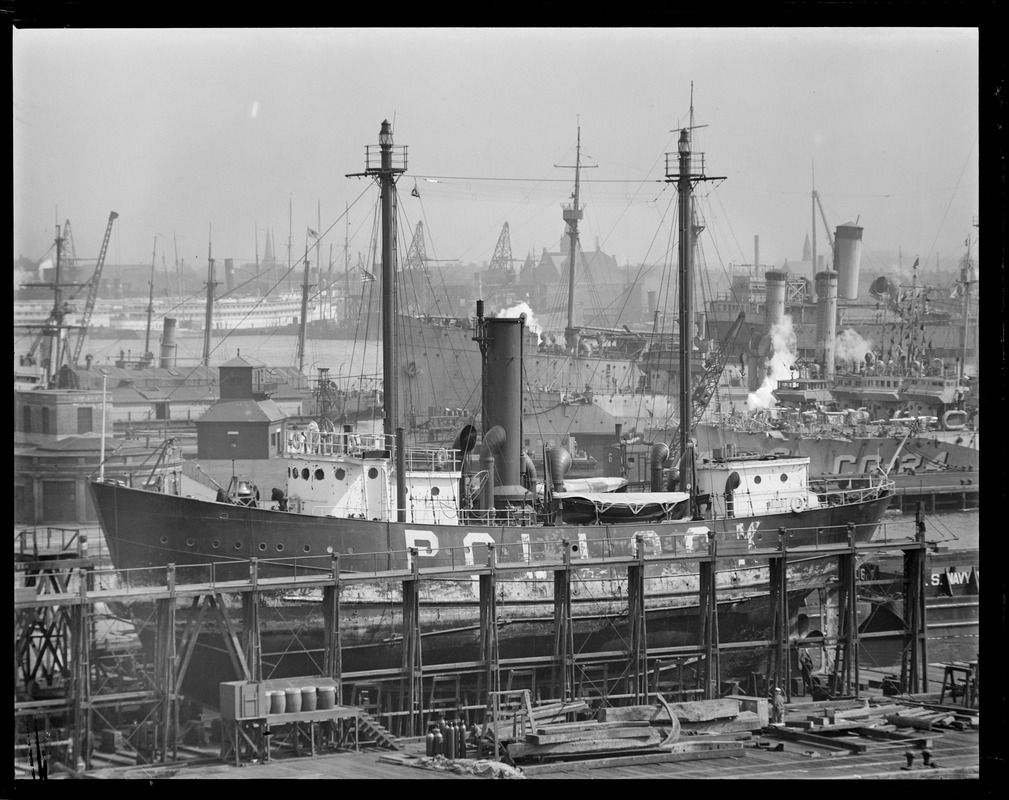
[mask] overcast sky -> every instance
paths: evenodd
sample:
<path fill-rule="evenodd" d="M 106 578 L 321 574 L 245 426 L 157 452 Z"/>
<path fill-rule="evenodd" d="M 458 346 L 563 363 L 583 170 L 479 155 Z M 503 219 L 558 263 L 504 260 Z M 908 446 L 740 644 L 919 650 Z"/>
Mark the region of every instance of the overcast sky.
<path fill-rule="evenodd" d="M 812 225 L 812 172 L 830 227 L 858 219 L 868 254 L 902 251 L 905 260 L 956 262 L 978 212 L 978 33 L 976 28 L 407 29 L 13 30 L 15 254 L 39 260 L 50 253 L 56 225 L 70 219 L 77 257 L 96 259 L 110 211 L 118 212 L 108 256 L 109 263 L 147 263 L 178 258 L 204 269 L 211 242 L 214 258 L 250 262 L 263 255 L 267 229 L 275 235 L 282 260 L 291 237 L 295 259 L 304 252 L 306 228 L 322 229 L 323 259 L 342 257 L 346 237 L 353 257 L 369 250 L 378 191 L 369 180 L 344 177 L 365 168 L 365 146 L 376 144 L 382 119 L 394 122 L 395 144 L 409 147 L 409 172 L 399 181 L 401 241 L 423 221 L 429 259 L 487 262 L 507 221 L 514 258 L 556 249 L 563 230 L 560 204 L 571 200 L 574 154 L 579 125 L 582 149 L 583 248 L 600 247 L 623 263 L 659 262 L 666 250 L 676 193 L 662 182 L 665 153 L 675 153 L 678 126 L 688 124 L 692 89 L 696 151 L 704 151 L 709 174 L 726 179 L 700 188 L 712 263 L 750 263 L 758 235 L 762 264 L 798 260 Z M 824 224 L 817 213 L 817 241 L 825 246 Z"/>

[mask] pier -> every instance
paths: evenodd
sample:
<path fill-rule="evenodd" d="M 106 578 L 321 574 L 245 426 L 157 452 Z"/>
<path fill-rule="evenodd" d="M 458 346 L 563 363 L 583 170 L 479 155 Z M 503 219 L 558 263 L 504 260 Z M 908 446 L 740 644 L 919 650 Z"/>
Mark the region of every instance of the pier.
<path fill-rule="evenodd" d="M 25 532 L 15 544 L 15 608 L 19 658 L 15 717 L 42 725 L 61 749 L 53 756 L 70 772 L 87 771 L 101 743 L 119 729 L 149 764 L 168 764 L 187 740 L 206 738 L 207 721 L 182 689 L 198 640 L 211 638 L 230 660 L 239 681 L 254 684 L 281 679 L 263 646 L 262 617 L 268 598 L 315 591 L 325 624 L 321 648 L 301 654 L 312 667 L 303 677 L 333 684 L 338 704 L 363 729 L 394 738 L 420 736 L 434 717 L 450 714 L 468 724 L 485 723 L 491 694 L 526 690 L 540 702 L 586 699 L 593 708 L 639 704 L 658 693 L 679 701 L 714 699 L 731 693 L 766 696 L 772 686 L 782 686 L 790 697 L 803 691 L 796 665 L 800 642 L 790 637 L 788 595 L 797 588 L 789 579 L 788 564 L 810 557 L 827 559 L 837 567 L 833 598 L 838 619 L 835 631 L 802 639 L 800 645 L 832 654 L 829 673 L 820 676 L 831 697 L 859 697 L 870 685 L 859 672 L 858 590 L 868 584 L 855 565 L 870 553 L 902 553 L 909 587 L 923 586 L 924 523 L 904 521 L 880 525 L 879 541 L 856 545 L 853 525 L 846 544 L 788 548 L 785 528 L 761 547 L 716 549 L 714 537 L 694 552 L 650 554 L 639 537 L 631 556 L 580 559 L 576 543 L 566 542 L 562 558 L 531 561 L 517 548 L 488 546 L 484 563 L 467 563 L 461 555 L 453 566 L 422 568 L 414 550 L 410 570 L 382 569 L 389 553 L 374 553 L 374 569 L 351 572 L 342 569 L 339 555 L 285 560 L 283 575 L 272 560 L 249 559 L 247 579 L 221 581 L 213 564 L 123 571 L 99 564 L 85 538 L 73 532 Z M 394 584 L 401 598 L 400 667 L 365 671 L 345 671 L 341 595 L 356 584 Z M 423 659 L 430 632 L 421 628 L 421 586 L 429 581 L 462 577 L 478 583 L 479 645 L 465 658 L 430 665 Z M 499 580 L 532 570 L 553 574 L 552 653 L 544 656 L 501 658 Z M 661 646 L 649 641 L 645 566 L 689 562 L 700 574 L 700 590 L 690 599 L 697 615 L 696 640 L 688 646 Z M 575 598 L 579 569 L 614 569 L 626 579 L 625 606 L 614 611 L 630 632 L 617 649 L 581 651 L 575 647 Z M 744 557 L 767 568 L 769 579 L 758 591 L 773 610 L 769 637 L 745 641 L 721 641 L 717 608 L 729 599 L 715 581 L 716 567 Z M 911 590 L 900 629 L 868 636 L 899 636 L 904 644 L 903 691 L 928 691 L 924 599 Z M 148 646 L 109 633 L 108 610 L 132 608 L 148 615 Z M 766 669 L 740 676 L 729 674 L 724 666 L 745 653 L 760 658 Z M 337 741 L 360 743 L 346 728 Z M 232 734 L 231 757 L 241 734 Z"/>

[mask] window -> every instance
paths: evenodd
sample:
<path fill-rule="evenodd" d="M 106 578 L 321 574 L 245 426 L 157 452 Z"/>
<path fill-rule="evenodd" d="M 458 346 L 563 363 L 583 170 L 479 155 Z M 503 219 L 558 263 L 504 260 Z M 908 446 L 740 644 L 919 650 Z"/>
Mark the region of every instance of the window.
<path fill-rule="evenodd" d="M 29 433 L 32 431 L 31 418 L 31 407 L 26 404 L 23 408 L 23 428 L 25 433 Z"/>
<path fill-rule="evenodd" d="M 49 426 L 49 407 L 42 407 L 41 412 L 42 412 L 41 421 L 41 433 L 46 434 L 50 433 Z"/>
<path fill-rule="evenodd" d="M 93 409 L 90 407 L 79 407 L 77 410 L 77 434 L 91 433 L 93 429 Z"/>

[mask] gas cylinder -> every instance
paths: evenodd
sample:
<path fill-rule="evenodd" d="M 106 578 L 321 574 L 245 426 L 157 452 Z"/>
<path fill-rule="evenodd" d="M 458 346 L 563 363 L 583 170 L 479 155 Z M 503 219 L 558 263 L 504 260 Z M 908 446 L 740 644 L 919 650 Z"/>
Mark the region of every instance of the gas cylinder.
<path fill-rule="evenodd" d="M 429 728 L 425 738 L 425 751 L 427 756 L 430 757 L 435 755 L 435 735 L 436 727 L 432 723 Z"/>
<path fill-rule="evenodd" d="M 467 755 L 466 732 L 465 722 L 460 718 L 457 722 L 457 758 L 466 758 Z"/>
<path fill-rule="evenodd" d="M 443 724 L 444 725 L 443 732 L 445 748 L 444 755 L 448 758 L 453 760 L 456 756 L 456 735 L 454 721 L 450 720 L 446 720 Z"/>
<path fill-rule="evenodd" d="M 432 755 L 444 755 L 444 739 L 443 735 L 438 727 L 434 725 L 433 730 L 434 741 L 433 742 L 433 751 Z"/>

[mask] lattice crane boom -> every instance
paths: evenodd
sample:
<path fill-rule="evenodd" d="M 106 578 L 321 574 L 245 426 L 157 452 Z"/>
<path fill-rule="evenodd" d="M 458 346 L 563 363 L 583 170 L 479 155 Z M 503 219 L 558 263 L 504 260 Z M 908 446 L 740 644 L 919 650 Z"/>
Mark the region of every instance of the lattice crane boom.
<path fill-rule="evenodd" d="M 745 312 L 740 312 L 729 331 L 711 354 L 704 370 L 695 383 L 691 395 L 692 404 L 691 415 L 692 424 L 696 425 L 710 401 L 717 387 L 718 382 L 724 370 L 739 332 L 745 320 Z M 678 436 L 670 446 L 670 453 L 672 458 L 677 458 L 679 454 Z"/>
<path fill-rule="evenodd" d="M 111 211 L 94 272 L 90 281 L 85 307 L 82 317 L 81 329 L 76 342 L 72 362 L 76 367 L 80 358 L 94 308 L 100 283 L 101 274 L 111 234 L 113 223 L 118 216 L 117 212 Z"/>

